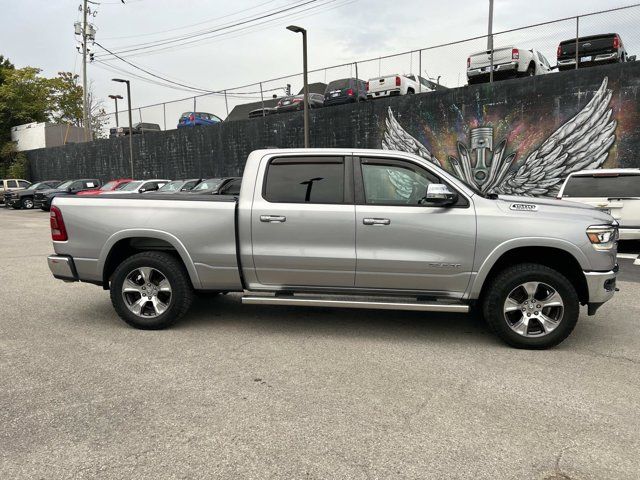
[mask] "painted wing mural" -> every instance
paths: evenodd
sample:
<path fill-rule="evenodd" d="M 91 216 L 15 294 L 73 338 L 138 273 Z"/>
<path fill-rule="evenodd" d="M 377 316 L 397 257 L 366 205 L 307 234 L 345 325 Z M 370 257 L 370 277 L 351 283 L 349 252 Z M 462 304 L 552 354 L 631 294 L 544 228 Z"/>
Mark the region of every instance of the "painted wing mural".
<path fill-rule="evenodd" d="M 468 183 L 477 185 L 480 190 L 486 193 L 493 193 L 532 196 L 556 195 L 564 179 L 571 173 L 585 169 L 600 168 L 606 160 L 610 149 L 616 140 L 615 133 L 617 122 L 613 119 L 610 104 L 612 91 L 607 88 L 608 80 L 605 76 L 601 85 L 587 105 L 572 118 L 562 125 L 523 161 L 518 168 L 514 168 L 516 153 L 507 153 L 506 139 L 493 148 L 493 127 L 485 126 L 471 129 L 470 138 L 471 142 L 470 149 L 459 141 L 457 145 L 458 157 L 450 156 L 448 159 L 454 174 Z M 444 166 L 428 149 L 402 128 L 389 107 L 382 143 L 382 149 L 403 151 L 415 154 L 439 166 Z"/>

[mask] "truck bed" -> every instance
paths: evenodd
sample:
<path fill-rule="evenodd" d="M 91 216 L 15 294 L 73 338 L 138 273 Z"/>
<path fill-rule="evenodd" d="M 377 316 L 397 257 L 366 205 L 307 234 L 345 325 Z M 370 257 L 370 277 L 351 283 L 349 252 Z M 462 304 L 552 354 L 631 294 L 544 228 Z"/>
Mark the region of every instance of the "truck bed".
<path fill-rule="evenodd" d="M 100 284 L 104 283 L 103 272 L 109 261 L 109 252 L 117 252 L 121 249 L 174 249 L 184 262 L 194 286 L 199 289 L 222 290 L 242 290 L 236 246 L 236 217 L 237 199 L 232 196 L 204 195 L 165 195 L 123 194 L 109 196 L 79 197 L 73 196 L 55 198 L 54 203 L 62 212 L 68 236 L 67 242 L 54 242 L 54 249 L 58 255 L 73 255 L 76 272 L 80 280 Z"/>

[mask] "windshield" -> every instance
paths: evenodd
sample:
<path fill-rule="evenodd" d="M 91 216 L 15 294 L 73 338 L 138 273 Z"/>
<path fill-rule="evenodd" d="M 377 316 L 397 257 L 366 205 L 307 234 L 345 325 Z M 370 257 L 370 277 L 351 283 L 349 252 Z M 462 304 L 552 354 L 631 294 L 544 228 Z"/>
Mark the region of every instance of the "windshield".
<path fill-rule="evenodd" d="M 63 182 L 56 187 L 58 189 L 64 189 L 69 187 L 73 182 L 73 180 L 70 180 Z"/>
<path fill-rule="evenodd" d="M 134 191 L 143 183 L 140 181 L 133 181 L 124 186 L 121 190 L 124 191 Z"/>
<path fill-rule="evenodd" d="M 108 191 L 113 189 L 117 182 L 115 181 L 110 181 L 112 182 L 108 182 L 102 186 L 99 190 L 104 191 Z"/>
<path fill-rule="evenodd" d="M 208 179 L 202 182 L 195 187 L 192 191 L 198 191 L 214 189 L 218 187 L 222 182 L 222 179 L 216 178 L 212 178 L 214 179 Z"/>
<path fill-rule="evenodd" d="M 40 185 L 43 185 L 43 183 L 41 182 L 33 184 L 32 184 L 27 188 L 24 190 L 33 190 L 37 189 Z"/>
<path fill-rule="evenodd" d="M 178 181 L 173 181 L 166 184 L 159 189 L 158 192 L 172 192 L 179 191 L 182 186 L 185 182 L 180 180 Z"/>

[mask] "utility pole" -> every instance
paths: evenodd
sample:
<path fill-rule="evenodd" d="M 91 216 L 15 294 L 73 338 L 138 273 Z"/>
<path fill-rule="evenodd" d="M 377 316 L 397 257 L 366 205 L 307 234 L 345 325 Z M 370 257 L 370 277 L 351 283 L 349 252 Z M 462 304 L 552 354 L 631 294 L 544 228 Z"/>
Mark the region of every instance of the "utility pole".
<path fill-rule="evenodd" d="M 79 38 L 80 46 L 76 48 L 82 53 L 82 77 L 83 99 L 83 117 L 84 137 L 86 142 L 92 139 L 90 116 L 89 96 L 88 91 L 87 62 L 88 55 L 91 61 L 94 55 L 90 51 L 88 43 L 95 41 L 96 30 L 93 24 L 88 22 L 89 16 L 95 16 L 98 12 L 90 10 L 89 3 L 96 4 L 93 0 L 82 0 L 82 4 L 78 7 L 82 14 L 82 22 L 78 22 L 74 23 L 75 33 Z"/>
<path fill-rule="evenodd" d="M 489 12 L 488 29 L 487 50 L 489 50 L 490 60 L 490 83 L 492 83 L 494 74 L 493 70 L 494 68 L 494 55 L 493 36 L 492 32 L 493 28 L 493 8 L 494 0 L 489 0 Z"/>
<path fill-rule="evenodd" d="M 87 88 L 88 90 L 87 71 L 87 28 L 88 6 L 88 0 L 83 0 L 83 4 L 82 9 L 83 9 L 82 36 L 82 57 L 83 79 L 83 121 L 85 141 L 89 141 L 90 137 L 88 107 L 88 95 Z"/>

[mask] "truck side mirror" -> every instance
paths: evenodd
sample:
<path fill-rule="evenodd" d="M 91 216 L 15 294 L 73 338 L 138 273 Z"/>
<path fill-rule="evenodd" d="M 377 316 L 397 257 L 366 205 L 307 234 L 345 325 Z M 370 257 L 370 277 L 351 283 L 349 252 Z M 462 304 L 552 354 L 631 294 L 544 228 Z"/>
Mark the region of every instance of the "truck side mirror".
<path fill-rule="evenodd" d="M 426 197 L 426 203 L 436 206 L 444 206 L 451 205 L 456 203 L 458 199 L 458 193 L 452 192 L 446 184 L 429 184 L 427 188 Z"/>

